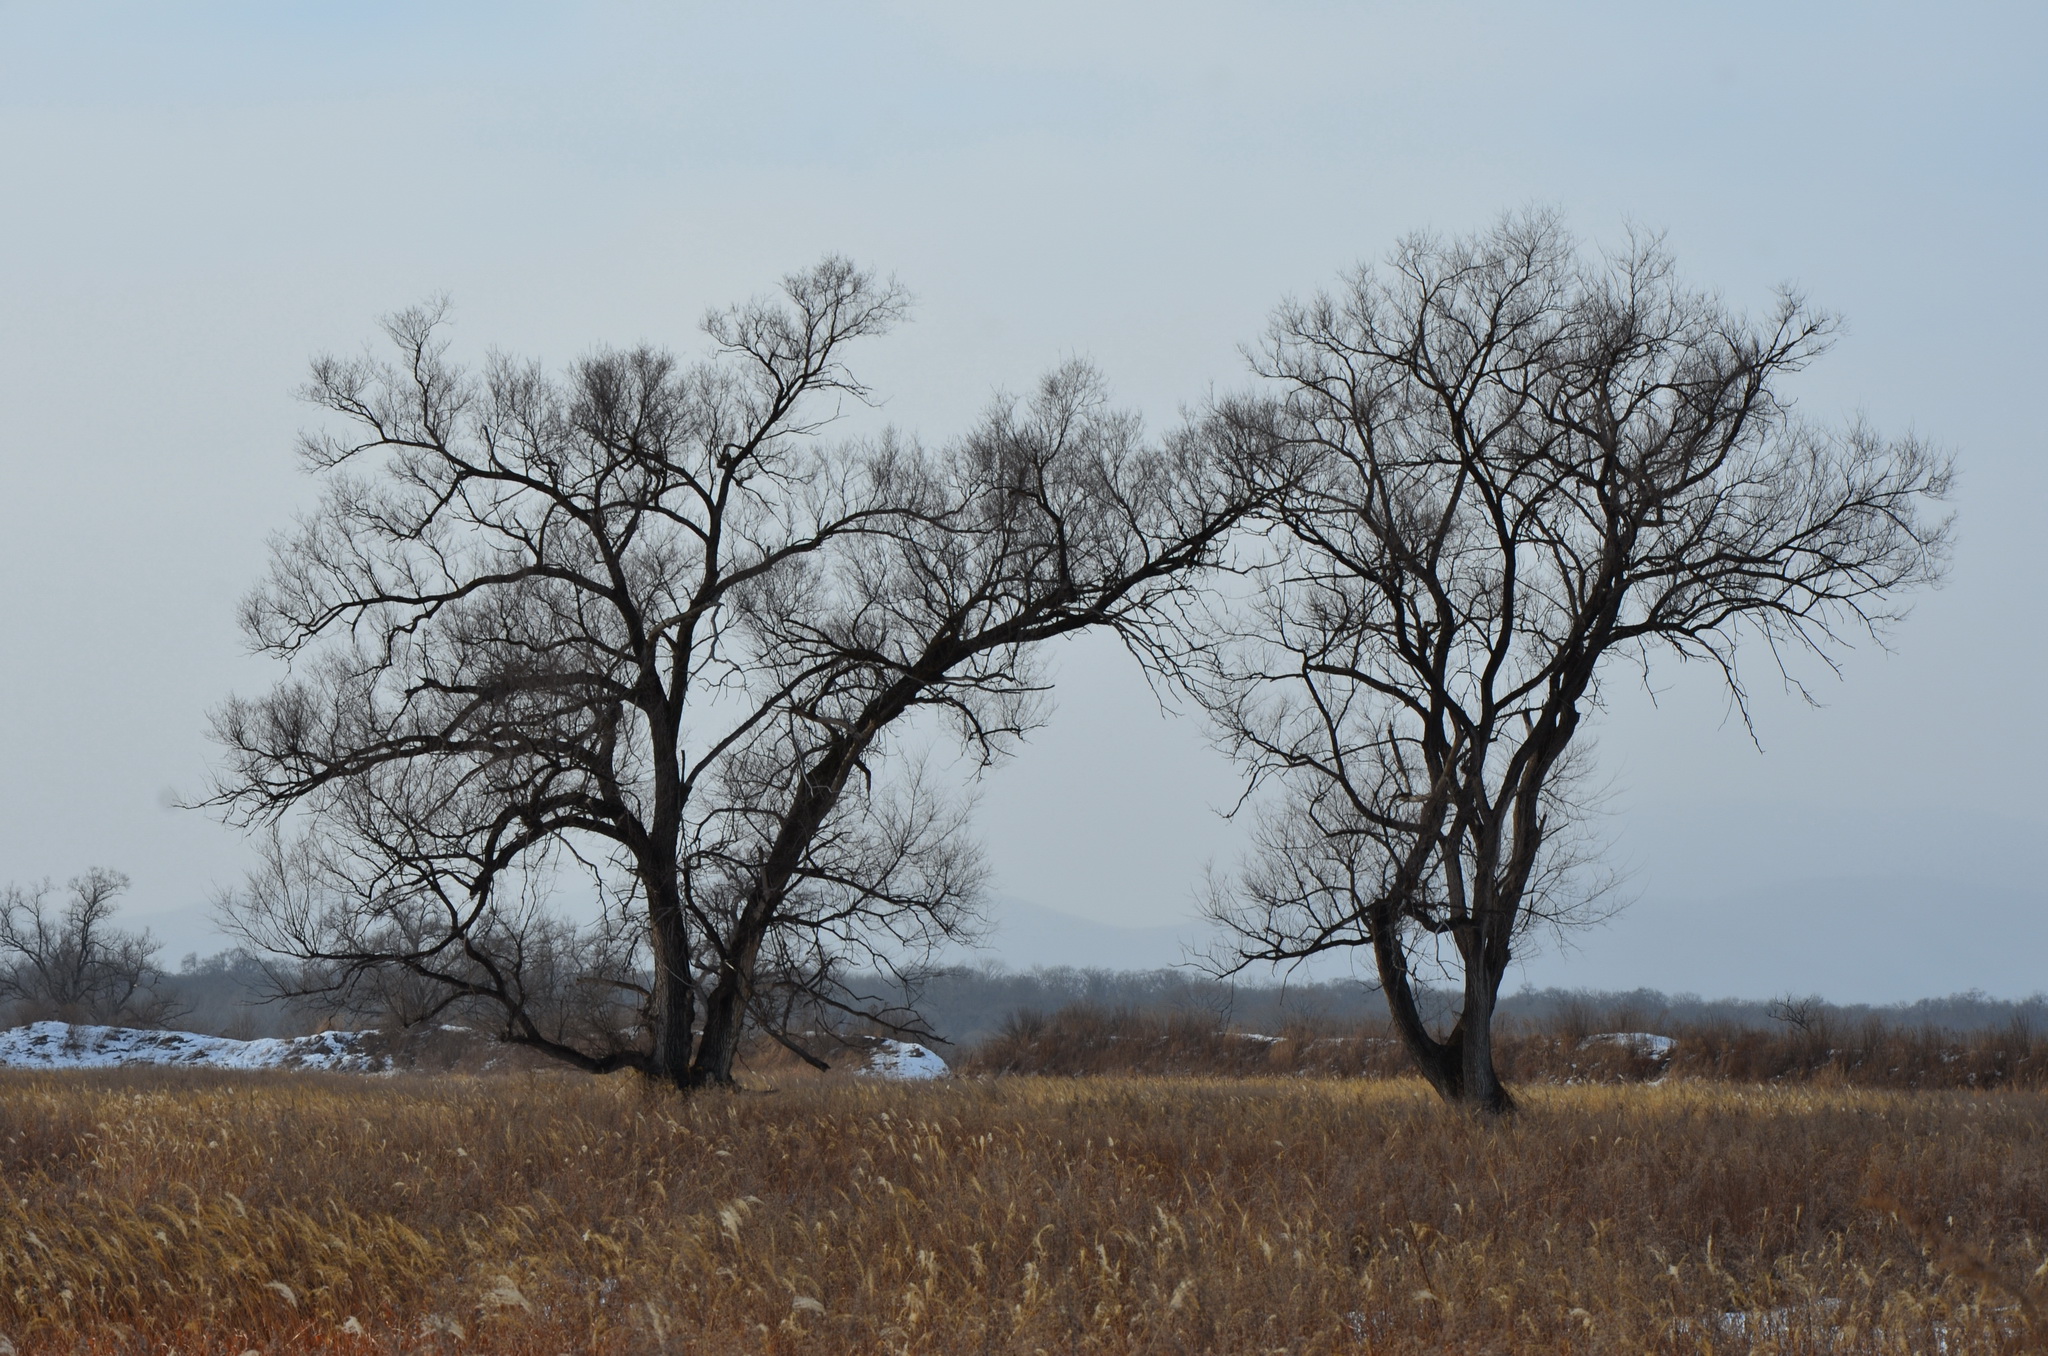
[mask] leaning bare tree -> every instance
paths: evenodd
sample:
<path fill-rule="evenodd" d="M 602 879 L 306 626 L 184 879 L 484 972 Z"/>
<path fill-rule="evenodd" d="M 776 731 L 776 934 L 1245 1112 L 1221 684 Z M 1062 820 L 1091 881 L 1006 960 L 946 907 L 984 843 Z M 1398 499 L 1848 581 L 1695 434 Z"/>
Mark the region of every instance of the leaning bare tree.
<path fill-rule="evenodd" d="M 113 925 L 118 896 L 128 888 L 128 877 L 118 872 L 94 867 L 68 882 L 69 897 L 60 907 L 51 901 L 52 885 L 47 881 L 32 887 L 10 885 L 0 892 L 0 1001 L 11 1002 L 18 1020 L 40 1018 L 152 1027 L 174 1018 L 181 1010 L 160 988 L 165 973 L 154 963 L 159 946 L 146 932 L 133 932 Z"/>
<path fill-rule="evenodd" d="M 266 865 L 226 910 L 244 936 L 291 963 L 294 986 L 393 1003 L 415 1021 L 458 1003 L 497 1010 L 505 1036 L 589 1068 L 635 1067 L 683 1087 L 729 1082 L 742 1029 L 833 1007 L 875 1011 L 844 985 L 848 969 L 915 954 L 971 926 L 980 870 L 960 832 L 960 805 L 907 757 L 950 731 L 985 761 L 1001 754 L 1035 719 L 1033 645 L 1084 626 L 1116 626 L 1138 641 L 1214 556 L 1254 490 L 1223 438 L 1147 443 L 1082 368 L 1055 374 L 1028 404 L 1002 403 L 968 439 L 933 452 L 906 441 L 830 445 L 817 436 L 831 401 L 864 397 L 840 351 L 898 318 L 901 295 L 839 262 L 787 279 L 784 298 L 713 316 L 714 359 L 686 368 L 653 351 L 599 355 L 557 380 L 503 360 L 475 378 L 445 361 L 431 314 L 406 315 L 391 326 L 402 360 L 320 363 L 311 395 L 359 431 L 305 449 L 329 485 L 322 508 L 276 552 L 271 582 L 248 606 L 250 633 L 303 671 L 263 699 L 228 703 L 216 723 L 230 756 L 216 800 L 241 821 L 274 826 Z M 578 878 L 598 905 L 571 923 L 557 896 Z"/>
<path fill-rule="evenodd" d="M 1656 243 L 1588 259 L 1554 219 L 1525 215 L 1470 239 L 1409 238 L 1379 271 L 1358 270 L 1338 293 L 1280 309 L 1254 364 L 1277 392 L 1224 410 L 1245 436 L 1270 438 L 1298 479 L 1265 517 L 1258 585 L 1224 613 L 1195 685 L 1256 780 L 1278 791 L 1241 888 L 1221 893 L 1214 910 L 1235 939 L 1230 963 L 1288 962 L 1339 947 L 1369 950 L 1399 1035 L 1443 1098 L 1499 1111 L 1512 1105 L 1495 1067 L 1491 1027 L 1499 984 L 1524 931 L 1572 902 L 1572 862 L 1555 851 L 1572 820 L 1572 755 L 1609 660 L 1648 666 L 1658 655 L 1712 664 L 1742 704 L 1737 649 L 1753 642 L 1779 665 L 1797 650 L 1829 663 L 1852 633 L 1874 634 L 1900 616 L 1899 595 L 1941 575 L 1948 523 L 1927 513 L 1949 483 L 1949 462 L 1919 442 L 1812 424 L 1793 413 L 1784 380 L 1827 349 L 1834 323 L 1789 294 L 1759 323 L 1681 285 Z M 1418 1009 L 1418 976 L 1426 970 L 1458 988 L 1455 1022 L 1434 1028 Z"/>

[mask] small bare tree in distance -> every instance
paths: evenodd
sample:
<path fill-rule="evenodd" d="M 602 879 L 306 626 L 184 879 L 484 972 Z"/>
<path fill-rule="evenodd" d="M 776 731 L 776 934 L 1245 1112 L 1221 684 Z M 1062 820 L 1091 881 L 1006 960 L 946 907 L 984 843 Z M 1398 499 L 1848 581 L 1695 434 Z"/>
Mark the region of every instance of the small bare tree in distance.
<path fill-rule="evenodd" d="M 1287 451 L 1266 468 L 1293 481 L 1262 516 L 1255 586 L 1215 612 L 1207 646 L 1183 672 L 1257 785 L 1276 784 L 1250 865 L 1211 905 L 1232 938 L 1226 969 L 1360 947 L 1370 953 L 1395 1026 L 1424 1075 L 1445 1099 L 1502 1112 L 1513 1105 L 1493 1061 L 1492 1022 L 1499 986 L 1521 936 L 1574 903 L 1573 862 L 1556 848 L 1574 819 L 1572 758 L 1610 662 L 1703 661 L 1717 670 L 1748 720 L 1737 652 L 1753 642 L 1784 674 L 1788 652 L 1807 651 L 1829 666 L 1853 633 L 1876 635 L 1901 616 L 1901 593 L 1939 580 L 1947 554 L 1948 520 L 1927 515 L 1950 482 L 1950 462 L 1917 440 L 1884 438 L 1863 424 L 1824 428 L 1794 413 L 1785 380 L 1828 349 L 1836 322 L 1789 293 L 1759 322 L 1681 284 L 1657 241 L 1590 258 L 1552 216 L 1527 213 L 1471 238 L 1409 237 L 1380 269 L 1358 269 L 1337 292 L 1280 308 L 1254 363 L 1274 393 L 1221 409 L 1242 435 Z M 1417 1009 L 1417 973 L 1435 965 L 1461 995 L 1454 1022 L 1434 1029 Z"/>
<path fill-rule="evenodd" d="M 147 1027 L 158 1026 L 179 1014 L 177 1004 L 157 989 L 164 976 L 154 959 L 159 947 L 146 932 L 132 932 L 112 925 L 119 895 L 129 887 L 128 877 L 118 872 L 95 867 L 68 882 L 69 897 L 60 907 L 51 903 L 52 885 L 47 881 L 28 887 L 9 884 L 0 895 L 0 1001 L 12 1002 L 17 1020 L 47 1019 Z"/>
<path fill-rule="evenodd" d="M 215 722 L 228 755 L 214 801 L 237 820 L 273 829 L 264 865 L 223 910 L 240 935 L 277 957 L 291 986 L 389 1005 L 417 1021 L 457 1003 L 497 1012 L 503 1035 L 589 1069 L 631 1067 L 683 1087 L 730 1083 L 741 1030 L 833 1007 L 890 1019 L 843 981 L 850 970 L 915 958 L 972 928 L 981 872 L 959 805 L 906 755 L 946 734 L 986 764 L 1039 719 L 1037 645 L 1084 627 L 1112 627 L 1142 647 L 1221 549 L 1262 479 L 1242 473 L 1229 429 L 1203 427 L 1153 442 L 1078 365 L 1052 374 L 1029 401 L 1002 401 L 968 437 L 932 451 L 896 436 L 860 445 L 821 439 L 837 403 L 868 394 L 843 364 L 845 348 L 896 323 L 903 294 L 839 260 L 787 278 L 783 296 L 711 316 L 712 358 L 688 367 L 653 349 L 599 353 L 558 379 L 502 358 L 477 375 L 448 362 L 432 311 L 393 321 L 398 362 L 323 360 L 309 394 L 351 430 L 304 447 L 327 487 L 320 509 L 276 549 L 269 583 L 247 605 L 249 633 L 299 672 L 263 698 L 229 701 Z M 563 880 L 580 878 L 603 907 L 573 925 L 556 904 Z"/>

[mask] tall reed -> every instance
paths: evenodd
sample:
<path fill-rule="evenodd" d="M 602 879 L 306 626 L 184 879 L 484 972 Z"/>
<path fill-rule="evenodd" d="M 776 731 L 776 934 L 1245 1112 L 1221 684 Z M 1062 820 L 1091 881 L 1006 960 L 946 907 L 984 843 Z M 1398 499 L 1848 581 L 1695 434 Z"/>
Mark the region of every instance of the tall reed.
<path fill-rule="evenodd" d="M 1499 1124 L 1445 1110 L 1415 1081 L 1278 1078 L 955 1079 L 917 1085 L 834 1078 L 785 1081 L 779 1090 L 679 1099 L 624 1078 L 168 1074 L 0 1075 L 0 1330 L 19 1351 L 990 1352 L 1395 1352 L 2018 1351 L 2031 1339 L 2020 1296 L 2036 1294 L 2048 1235 L 2048 1100 L 2033 1092 L 1907 1092 L 1695 1083 L 1524 1088 L 1524 1111 Z"/>

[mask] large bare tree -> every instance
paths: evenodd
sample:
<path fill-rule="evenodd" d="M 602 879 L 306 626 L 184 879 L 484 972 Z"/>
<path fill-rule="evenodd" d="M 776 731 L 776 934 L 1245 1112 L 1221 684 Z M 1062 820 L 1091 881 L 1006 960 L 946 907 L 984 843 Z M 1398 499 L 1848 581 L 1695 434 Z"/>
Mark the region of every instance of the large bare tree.
<path fill-rule="evenodd" d="M 459 1003 L 496 1009 L 506 1035 L 592 1069 L 632 1066 L 684 1086 L 729 1082 L 742 1029 L 824 1005 L 872 1010 L 844 985 L 847 970 L 915 954 L 971 926 L 980 873 L 954 795 L 910 757 L 949 730 L 985 761 L 1000 755 L 1036 718 L 1034 644 L 1086 626 L 1115 626 L 1140 641 L 1215 555 L 1256 489 L 1225 436 L 1146 441 L 1134 420 L 1109 410 L 1092 372 L 1063 369 L 1026 402 L 1003 401 L 969 437 L 933 451 L 897 437 L 859 445 L 819 437 L 836 401 L 866 397 L 842 350 L 900 317 L 901 293 L 836 260 L 787 280 L 783 296 L 712 316 L 713 357 L 688 367 L 652 350 L 598 354 L 557 379 L 504 359 L 473 376 L 447 362 L 432 312 L 407 313 L 390 326 L 399 361 L 321 361 L 310 394 L 353 431 L 308 439 L 304 453 L 328 484 L 321 507 L 276 550 L 270 583 L 250 600 L 245 621 L 260 647 L 295 661 L 300 674 L 261 699 L 228 703 L 215 722 L 230 755 L 215 799 L 237 819 L 274 828 L 265 866 L 226 909 L 245 937 L 297 963 L 295 985 L 392 1003 L 414 1021 Z M 596 906 L 571 922 L 559 896 L 576 879 Z"/>
<path fill-rule="evenodd" d="M 1706 661 L 1743 702 L 1738 651 L 1759 648 L 1781 672 L 1794 651 L 1830 664 L 1844 642 L 1897 620 L 1902 592 L 1938 579 L 1945 558 L 1947 519 L 1928 513 L 1949 482 L 1950 463 L 1921 442 L 1810 422 L 1792 410 L 1785 380 L 1827 349 L 1835 323 L 1789 294 L 1757 321 L 1681 284 L 1656 241 L 1589 258 L 1550 216 L 1524 214 L 1470 239 L 1413 238 L 1332 293 L 1280 309 L 1254 363 L 1272 390 L 1224 409 L 1243 437 L 1285 449 L 1269 465 L 1295 478 L 1262 519 L 1256 587 L 1217 611 L 1211 649 L 1189 672 L 1232 746 L 1274 794 L 1249 869 L 1213 906 L 1234 940 L 1229 963 L 1288 962 L 1342 947 L 1369 951 L 1398 1033 L 1444 1098 L 1501 1111 L 1512 1105 L 1493 1062 L 1492 1021 L 1499 986 L 1520 936 L 1573 901 L 1573 861 L 1557 851 L 1573 821 L 1573 758 L 1612 662 Z M 1422 978 L 1450 983 L 1460 999 L 1449 1029 L 1426 1022 L 1416 1000 Z"/>

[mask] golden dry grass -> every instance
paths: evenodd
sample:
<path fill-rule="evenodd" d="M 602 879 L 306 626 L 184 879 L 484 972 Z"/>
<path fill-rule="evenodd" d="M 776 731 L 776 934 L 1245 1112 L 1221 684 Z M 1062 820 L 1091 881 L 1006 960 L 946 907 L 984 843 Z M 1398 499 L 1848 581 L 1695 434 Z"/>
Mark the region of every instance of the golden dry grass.
<path fill-rule="evenodd" d="M 173 1074 L 130 1072 L 0 1075 L 0 1330 L 18 1350 L 668 1352 L 1409 1352 L 2004 1351 L 2030 1349 L 2024 1304 L 2040 1284 L 2048 1219 L 2048 1099 L 2034 1092 L 1954 1093 L 1704 1084 L 1523 1089 L 1524 1112 L 1496 1125 L 1444 1109 L 1412 1080 L 1011 1078 L 898 1085 L 850 1079 L 784 1080 L 783 1091 L 679 1099 L 624 1078 Z"/>

